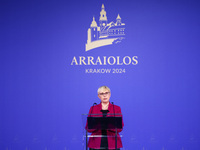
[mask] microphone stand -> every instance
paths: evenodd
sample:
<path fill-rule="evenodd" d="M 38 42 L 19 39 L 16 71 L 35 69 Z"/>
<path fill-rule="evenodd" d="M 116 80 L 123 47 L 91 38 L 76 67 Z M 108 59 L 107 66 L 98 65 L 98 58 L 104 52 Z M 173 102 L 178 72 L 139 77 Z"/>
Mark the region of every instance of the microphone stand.
<path fill-rule="evenodd" d="M 116 122 L 116 118 L 115 121 L 115 128 L 116 126 L 115 131 L 115 150 L 117 150 L 117 131 Z M 115 114 L 114 103 L 112 102 L 113 106 L 114 116 L 115 119 Z"/>

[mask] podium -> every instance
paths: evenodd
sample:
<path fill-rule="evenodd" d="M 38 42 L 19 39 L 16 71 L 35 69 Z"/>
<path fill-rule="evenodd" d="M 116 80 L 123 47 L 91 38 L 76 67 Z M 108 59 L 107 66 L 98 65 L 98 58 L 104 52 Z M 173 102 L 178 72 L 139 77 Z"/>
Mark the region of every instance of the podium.
<path fill-rule="evenodd" d="M 108 114 L 105 116 L 104 116 L 101 114 L 84 114 L 82 115 L 83 119 L 83 123 L 85 123 L 85 138 L 86 136 L 85 146 L 86 150 L 88 150 L 88 138 L 92 138 L 92 140 L 97 141 L 101 141 L 101 142 L 106 140 L 109 138 L 115 138 L 114 143 L 114 149 L 117 150 L 117 139 L 123 137 L 118 133 L 121 132 L 123 127 L 122 126 L 122 114 Z M 104 145 L 104 147 L 97 148 L 100 149 L 106 149 L 108 145 Z M 89 133 L 92 133 L 90 136 Z M 107 134 L 108 132 L 109 134 L 109 135 Z"/>

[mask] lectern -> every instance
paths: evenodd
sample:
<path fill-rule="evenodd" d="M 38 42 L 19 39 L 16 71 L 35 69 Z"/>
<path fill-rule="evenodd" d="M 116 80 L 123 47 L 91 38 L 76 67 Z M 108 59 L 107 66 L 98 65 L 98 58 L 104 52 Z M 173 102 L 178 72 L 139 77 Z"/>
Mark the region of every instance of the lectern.
<path fill-rule="evenodd" d="M 104 130 L 109 131 L 109 130 L 113 132 L 113 131 L 116 133 L 112 135 L 115 137 L 115 149 L 117 150 L 117 138 L 118 134 L 117 134 L 119 130 L 122 130 L 122 114 L 107 114 L 107 116 L 105 117 L 102 116 L 102 114 L 87 114 L 83 115 L 86 121 L 86 140 L 86 150 L 88 150 L 88 131 L 95 131 L 99 130 L 100 131 Z M 101 135 L 89 136 L 92 138 L 103 138 L 101 137 L 107 138 L 107 135 L 105 135 L 99 134 Z M 101 147 L 102 149 L 108 147 Z"/>

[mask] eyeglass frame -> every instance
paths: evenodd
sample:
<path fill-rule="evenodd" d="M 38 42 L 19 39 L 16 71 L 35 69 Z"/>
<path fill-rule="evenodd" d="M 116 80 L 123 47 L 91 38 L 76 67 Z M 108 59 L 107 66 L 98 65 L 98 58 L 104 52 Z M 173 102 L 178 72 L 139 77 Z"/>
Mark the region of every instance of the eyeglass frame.
<path fill-rule="evenodd" d="M 102 96 L 107 95 L 111 92 L 106 92 L 104 93 L 98 93 L 98 95 Z"/>

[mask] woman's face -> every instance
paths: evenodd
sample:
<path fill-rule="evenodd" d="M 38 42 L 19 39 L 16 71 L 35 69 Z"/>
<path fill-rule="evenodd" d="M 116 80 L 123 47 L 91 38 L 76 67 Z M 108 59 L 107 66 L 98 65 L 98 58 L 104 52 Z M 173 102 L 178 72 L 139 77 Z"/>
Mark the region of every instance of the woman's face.
<path fill-rule="evenodd" d="M 108 91 L 110 90 L 104 89 L 102 89 L 98 94 L 98 96 L 102 103 L 108 103 L 111 95 L 112 94 Z"/>

